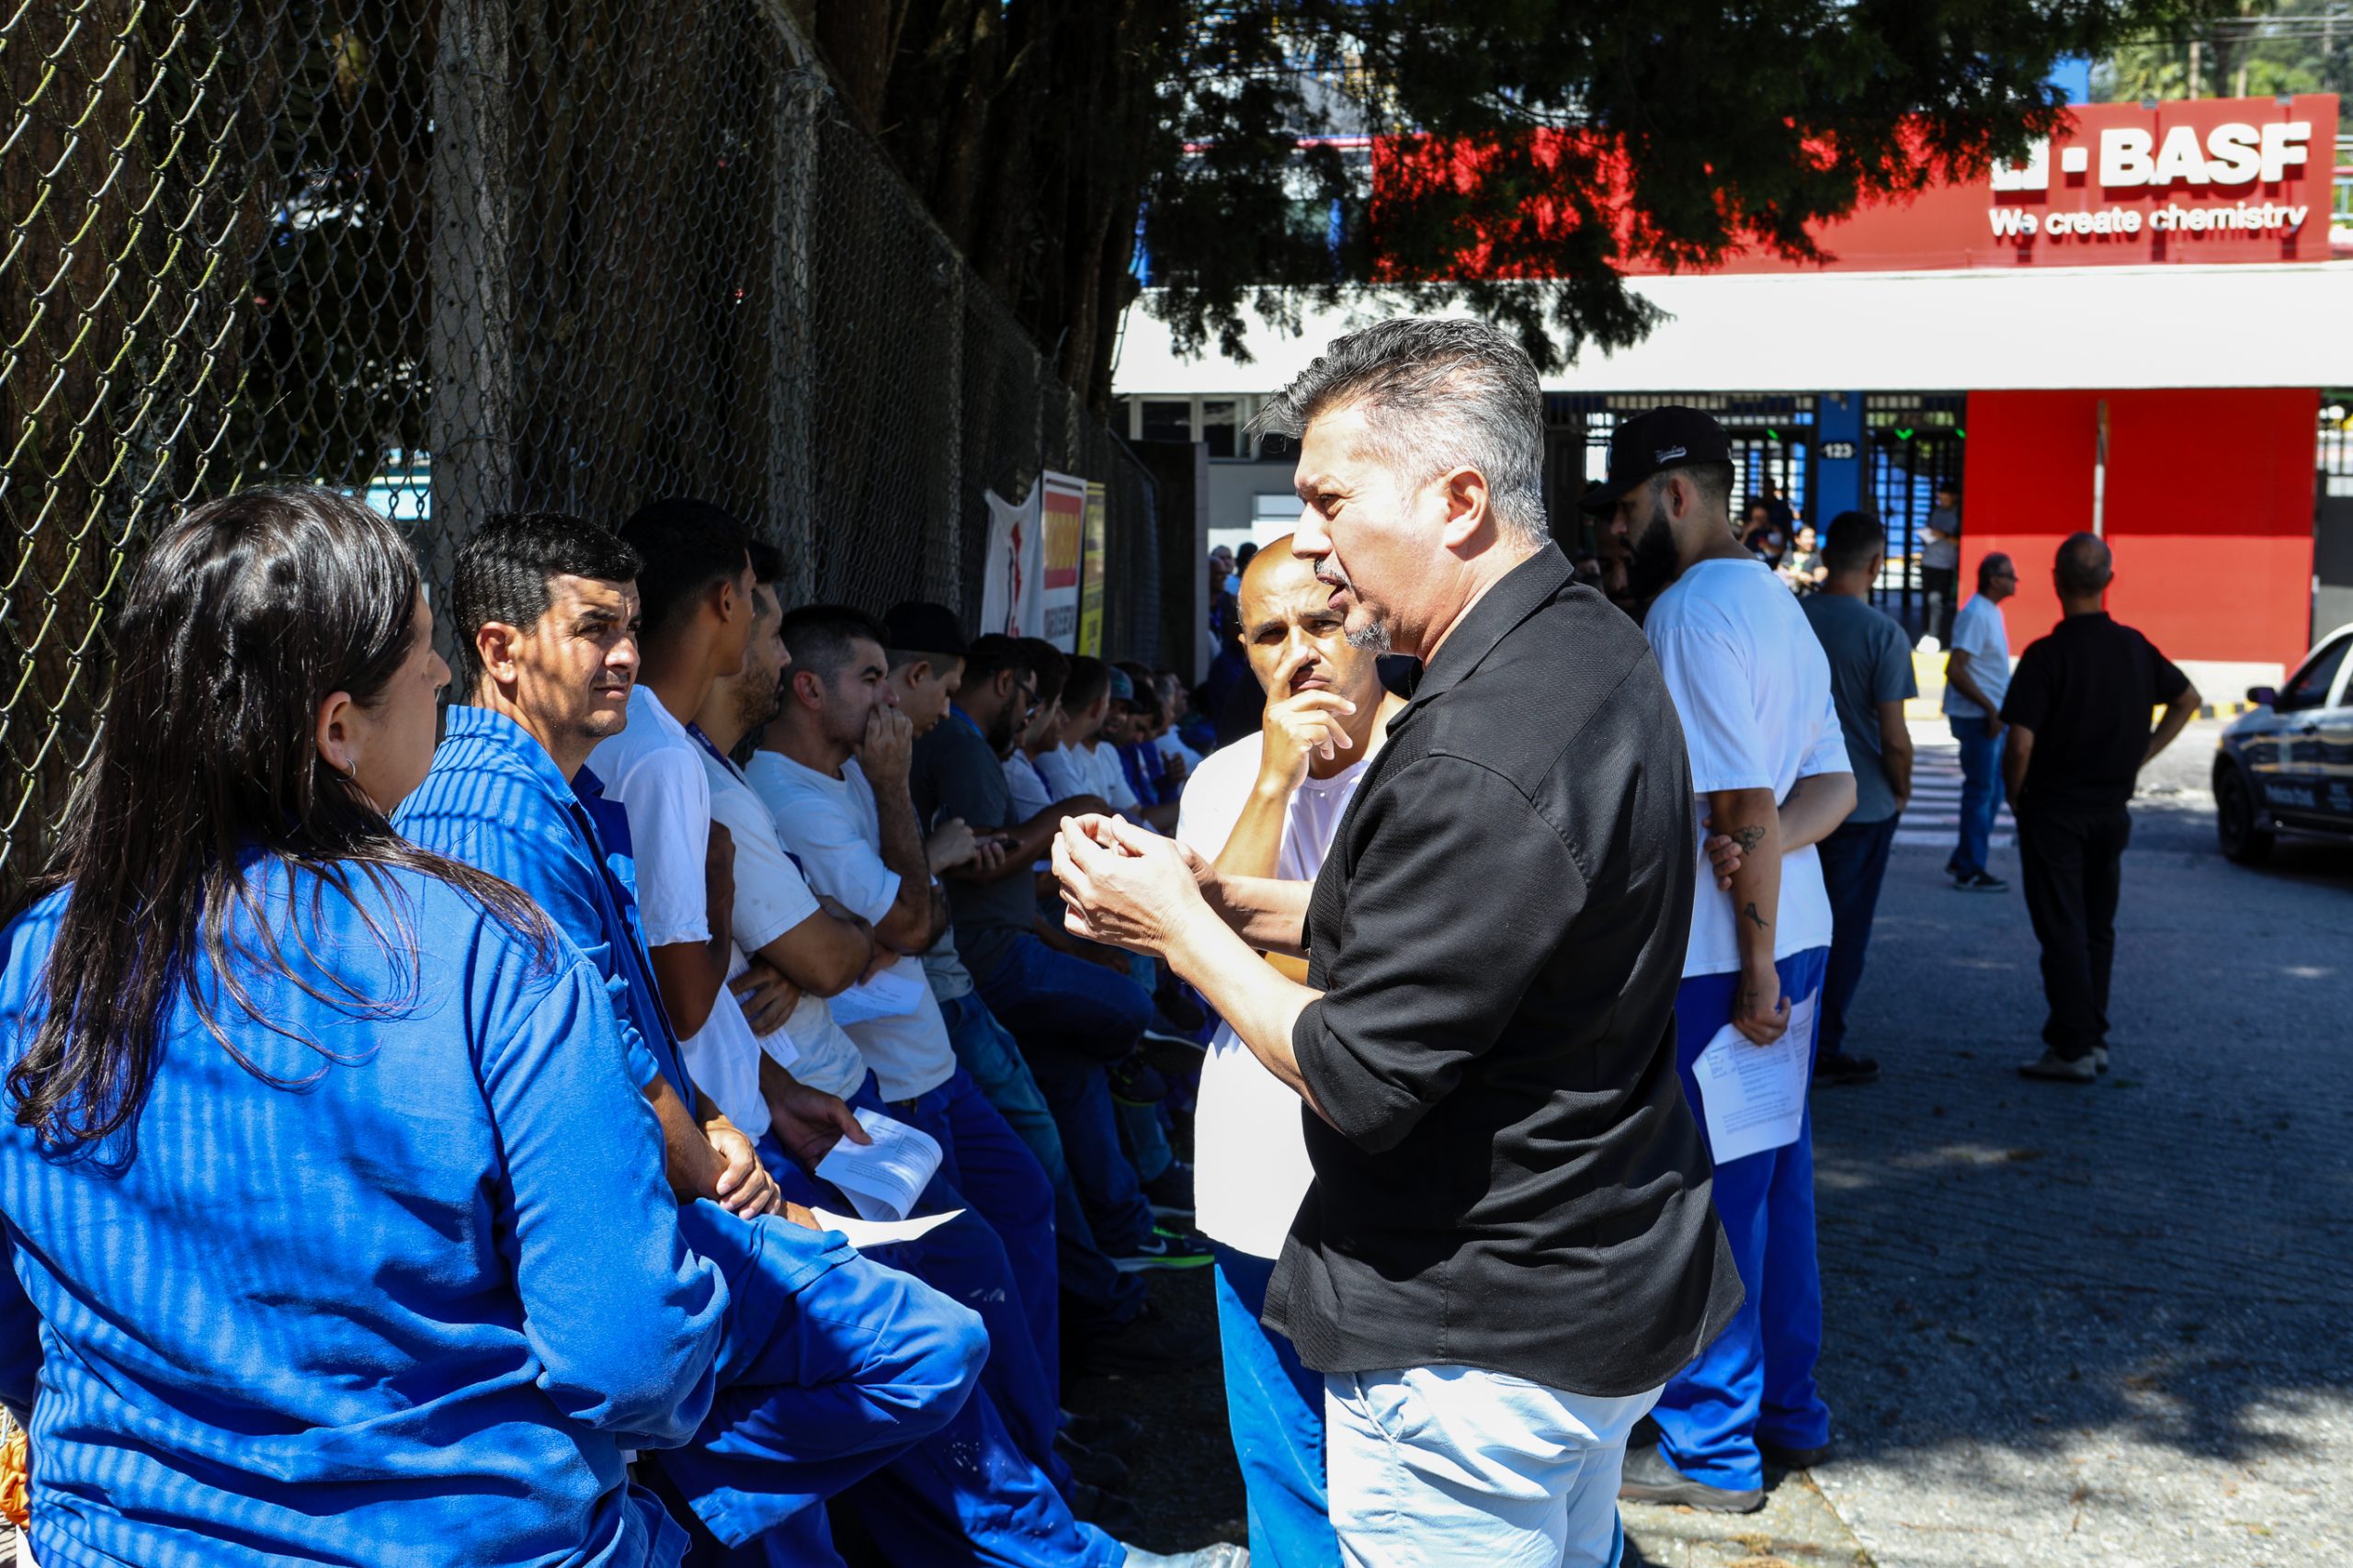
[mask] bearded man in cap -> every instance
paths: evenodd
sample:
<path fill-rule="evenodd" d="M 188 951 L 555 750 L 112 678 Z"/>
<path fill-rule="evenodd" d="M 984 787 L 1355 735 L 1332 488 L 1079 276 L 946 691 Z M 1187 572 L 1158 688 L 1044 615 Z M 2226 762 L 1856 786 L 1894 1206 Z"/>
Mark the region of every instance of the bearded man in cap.
<path fill-rule="evenodd" d="M 1718 422 L 1699 411 L 1669 404 L 1627 421 L 1611 440 L 1608 478 L 1582 500 L 1630 544 L 1633 594 L 1652 601 L 1643 624 L 1680 722 L 1691 768 L 1690 835 L 1698 845 L 1712 825 L 1719 855 L 1697 859 L 1692 921 L 1676 1005 L 1677 1068 L 1715 1155 L 1713 1201 L 1730 1241 L 1746 1298 L 1731 1324 L 1666 1386 L 1641 1441 L 1630 1448 L 1621 1495 L 1732 1513 L 1762 1506 L 1763 1461 L 1801 1469 L 1828 1457 L 1829 1415 L 1813 1380 L 1823 1324 L 1814 1235 L 1810 1116 L 1780 1145 L 1735 1153 L 1717 1145 L 1697 1063 L 1713 1043 L 1734 1054 L 1778 1045 L 1794 1029 L 1800 1105 L 1811 1076 L 1813 1029 L 1833 929 L 1817 845 L 1854 807 L 1856 793 L 1823 649 L 1789 588 L 1734 536 L 1729 505 L 1733 477 L 1729 441 Z"/>

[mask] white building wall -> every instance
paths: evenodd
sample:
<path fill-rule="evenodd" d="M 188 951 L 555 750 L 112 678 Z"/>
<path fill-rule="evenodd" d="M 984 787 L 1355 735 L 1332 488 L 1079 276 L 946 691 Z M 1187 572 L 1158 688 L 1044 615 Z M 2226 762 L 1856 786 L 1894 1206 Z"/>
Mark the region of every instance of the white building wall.
<path fill-rule="evenodd" d="M 2052 267 L 1989 271 L 1690 276 L 1633 278 L 1631 285 L 1668 316 L 1643 342 L 1615 355 L 1590 351 L 1580 363 L 1544 377 L 1547 391 L 1630 392 L 1869 391 L 2346 385 L 2353 382 L 2353 261 L 2318 264 Z M 1297 338 L 1255 323 L 1248 343 L 1255 362 L 1234 365 L 1211 353 L 1189 361 L 1174 355 L 1166 328 L 1149 314 L 1149 294 L 1130 310 L 1114 388 L 1119 396 L 1266 392 L 1300 373 L 1331 337 L 1383 316 L 1377 289 L 1354 308 L 1309 313 Z"/>

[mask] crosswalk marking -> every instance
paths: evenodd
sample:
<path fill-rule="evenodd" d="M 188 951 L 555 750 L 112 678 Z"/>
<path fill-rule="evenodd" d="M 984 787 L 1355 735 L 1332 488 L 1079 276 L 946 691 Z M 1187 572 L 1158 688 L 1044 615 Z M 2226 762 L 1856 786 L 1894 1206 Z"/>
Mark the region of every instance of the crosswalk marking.
<path fill-rule="evenodd" d="M 1950 848 L 1956 844 L 1963 784 L 1958 744 L 1949 736 L 1915 741 L 1912 799 L 1893 841 L 1898 846 Z M 2015 824 L 2006 800 L 1998 805 L 1989 847 L 2006 848 L 2015 846 Z"/>

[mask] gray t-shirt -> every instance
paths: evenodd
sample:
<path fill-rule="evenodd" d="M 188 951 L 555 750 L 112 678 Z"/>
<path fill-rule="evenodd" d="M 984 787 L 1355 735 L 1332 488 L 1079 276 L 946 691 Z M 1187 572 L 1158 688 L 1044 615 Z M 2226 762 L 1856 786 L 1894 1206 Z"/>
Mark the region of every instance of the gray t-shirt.
<path fill-rule="evenodd" d="M 1926 520 L 1926 527 L 1944 537 L 1924 543 L 1919 560 L 1926 568 L 1957 569 L 1960 559 L 1959 539 L 1962 524 L 1956 508 L 1938 507 L 1932 510 Z"/>
<path fill-rule="evenodd" d="M 970 720 L 959 711 L 953 711 L 916 744 L 909 779 L 918 817 L 927 826 L 948 817 L 961 817 L 977 835 L 1017 826 L 1020 821 L 999 758 Z M 985 883 L 950 877 L 947 883 L 956 944 L 965 967 L 975 978 L 994 974 L 1018 936 L 1032 929 L 1038 915 L 1031 876 L 1027 869 Z"/>
<path fill-rule="evenodd" d="M 1882 766 L 1882 735 L 1877 704 L 1917 697 L 1908 641 L 1898 622 L 1863 600 L 1824 593 L 1803 598 L 1801 608 L 1821 644 L 1830 666 L 1832 697 L 1856 781 L 1857 805 L 1847 821 L 1858 824 L 1879 823 L 1897 813 L 1896 800 Z"/>

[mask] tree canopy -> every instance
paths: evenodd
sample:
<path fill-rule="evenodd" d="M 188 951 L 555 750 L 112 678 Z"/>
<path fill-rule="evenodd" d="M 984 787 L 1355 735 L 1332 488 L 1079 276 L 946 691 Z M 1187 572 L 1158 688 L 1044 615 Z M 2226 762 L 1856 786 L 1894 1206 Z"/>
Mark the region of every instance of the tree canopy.
<path fill-rule="evenodd" d="M 1464 304 L 1518 330 L 1542 365 L 1639 339 L 1652 314 L 1623 279 L 1627 267 L 1699 267 L 1741 246 L 1812 256 L 1809 225 L 1946 174 L 1971 175 L 2053 127 L 2064 102 L 2048 77 L 2063 57 L 2109 58 L 2122 42 L 2236 9 L 2222 0 L 792 0 L 856 108 L 949 233 L 1038 336 L 1070 385 L 1107 399 L 1120 314 L 1135 296 L 1137 246 L 1179 347 L 1242 356 L 1251 318 L 1280 324 L 1378 280 L 1401 284 L 1415 309 Z M 1384 177 L 1375 201 L 1363 137 L 1437 152 L 1420 179 Z M 1461 259 L 1474 250 L 1486 264 L 1467 277 Z"/>

